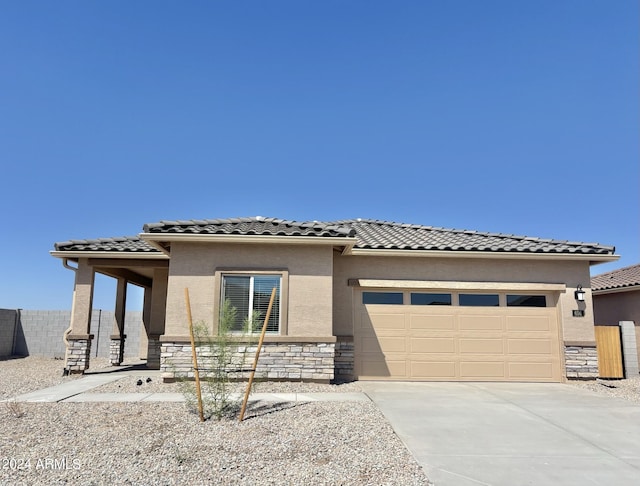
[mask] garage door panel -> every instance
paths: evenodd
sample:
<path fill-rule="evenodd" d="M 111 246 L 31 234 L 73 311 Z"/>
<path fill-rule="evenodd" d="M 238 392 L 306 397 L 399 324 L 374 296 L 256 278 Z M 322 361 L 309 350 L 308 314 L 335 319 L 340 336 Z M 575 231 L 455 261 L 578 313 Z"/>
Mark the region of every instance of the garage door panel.
<path fill-rule="evenodd" d="M 502 330 L 503 326 L 503 321 L 501 316 L 469 315 L 459 315 L 459 326 L 460 330 Z"/>
<path fill-rule="evenodd" d="M 496 354 L 503 355 L 505 346 L 502 338 L 492 339 L 482 339 L 474 338 L 470 339 L 466 338 L 459 338 L 459 350 L 461 354 Z"/>
<path fill-rule="evenodd" d="M 361 366 L 361 375 L 371 377 L 389 377 L 404 378 L 407 376 L 406 369 L 406 361 L 403 359 L 399 360 L 387 359 L 386 361 L 376 360 L 371 360 L 363 359 Z"/>
<path fill-rule="evenodd" d="M 373 313 L 369 315 L 369 322 L 363 322 L 363 327 L 373 327 L 373 323 L 375 323 L 375 329 L 383 330 L 387 329 L 392 330 L 405 330 L 405 318 L 404 314 L 392 313 Z"/>
<path fill-rule="evenodd" d="M 355 319 L 356 322 L 355 329 L 354 329 L 359 336 L 365 336 L 367 335 L 372 336 L 376 336 L 376 331 L 373 323 L 369 315 L 365 312 L 361 312 Z"/>
<path fill-rule="evenodd" d="M 550 316 L 507 316 L 507 326 L 506 324 L 507 331 L 551 331 L 551 320 Z"/>
<path fill-rule="evenodd" d="M 419 337 L 410 339 L 410 349 L 412 353 L 455 353 L 455 338 L 451 337 L 447 338 L 422 338 Z"/>
<path fill-rule="evenodd" d="M 554 365 L 551 363 L 527 362 L 508 363 L 509 376 L 513 379 L 544 379 L 553 380 L 554 376 Z"/>
<path fill-rule="evenodd" d="M 367 345 L 371 347 L 371 348 L 376 347 L 384 353 L 405 353 L 408 351 L 407 346 L 407 341 L 405 337 L 391 337 L 381 336 L 374 342 L 367 341 Z"/>
<path fill-rule="evenodd" d="M 460 363 L 460 378 L 475 379 L 481 378 L 502 379 L 506 379 L 506 369 L 504 361 L 495 362 L 497 361 L 465 361 Z"/>
<path fill-rule="evenodd" d="M 452 380 L 456 378 L 456 365 L 454 361 L 442 362 L 418 361 L 411 361 L 410 365 L 411 377 L 415 379 L 431 379 L 435 378 Z"/>
<path fill-rule="evenodd" d="M 508 350 L 509 354 L 532 354 L 553 355 L 553 345 L 551 339 L 510 339 L 507 341 L 508 345 Z"/>
<path fill-rule="evenodd" d="M 455 330 L 455 321 L 454 316 L 450 315 L 410 315 L 410 329 L 421 330 Z"/>

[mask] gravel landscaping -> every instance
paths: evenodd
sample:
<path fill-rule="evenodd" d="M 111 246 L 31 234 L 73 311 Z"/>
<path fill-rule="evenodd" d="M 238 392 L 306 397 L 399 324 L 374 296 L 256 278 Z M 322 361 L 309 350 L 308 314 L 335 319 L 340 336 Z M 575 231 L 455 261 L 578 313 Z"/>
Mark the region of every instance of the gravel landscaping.
<path fill-rule="evenodd" d="M 2 378 L 0 389 L 0 400 L 4 400 L 17 395 L 26 393 L 52 386 L 77 378 L 81 375 L 76 375 L 64 377 L 62 375 L 64 365 L 62 360 L 49 359 L 29 357 L 30 358 L 4 359 L 0 359 L 0 371 Z"/>
<path fill-rule="evenodd" d="M 192 484 L 304 485 L 311 484 L 352 485 L 429 485 L 428 478 L 395 434 L 380 411 L 370 402 L 300 402 L 293 403 L 252 402 L 242 423 L 234 419 L 210 420 L 203 423 L 183 403 L 131 402 L 92 403 L 0 403 L 0 485 L 65 484 L 152 484 L 157 485 Z M 29 357 L 0 361 L 0 400 L 77 379 L 83 375 L 63 376 L 63 360 Z M 92 393 L 180 392 L 179 383 L 162 384 L 159 372 L 137 371 L 111 383 L 92 389 Z M 567 385 L 610 396 L 640 403 L 640 375 L 624 380 L 569 381 Z M 253 391 L 266 393 L 361 392 L 358 382 L 335 385 L 289 382 L 257 382 Z M 115 369 L 105 359 L 93 359 L 90 372 L 110 372 Z M 239 382 L 233 391 L 244 391 L 244 384 Z"/>
<path fill-rule="evenodd" d="M 640 404 L 640 376 L 635 376 L 627 379 L 600 379 L 585 381 L 570 381 L 569 385 L 589 390 L 600 394 L 632 401 Z"/>
<path fill-rule="evenodd" d="M 361 485 L 424 485 L 430 484 L 424 472 L 398 438 L 377 408 L 370 402 L 252 403 L 243 422 L 232 419 L 202 422 L 181 403 L 16 403 L 1 404 L 0 485 L 63 484 L 195 484 L 301 485 L 306 484 Z M 63 361 L 30 357 L 0 361 L 1 387 L 0 400 L 79 378 L 62 376 Z M 255 392 L 344 392 L 360 391 L 357 383 L 330 385 L 295 383 L 258 383 Z M 143 374 L 134 379 L 130 376 L 95 389 L 91 392 L 176 392 L 177 384 L 161 384 L 158 378 L 136 385 Z M 97 360 L 91 364 L 93 371 L 108 368 L 108 363 Z"/>

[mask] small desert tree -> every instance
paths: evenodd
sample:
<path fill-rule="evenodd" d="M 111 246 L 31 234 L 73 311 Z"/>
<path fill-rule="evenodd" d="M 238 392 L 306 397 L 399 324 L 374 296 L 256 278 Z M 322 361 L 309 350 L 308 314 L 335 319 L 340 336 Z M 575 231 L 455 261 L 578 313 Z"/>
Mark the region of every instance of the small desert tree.
<path fill-rule="evenodd" d="M 236 335 L 237 309 L 231 305 L 230 300 L 225 300 L 221 308 L 217 333 L 212 333 L 203 323 L 199 323 L 194 326 L 194 337 L 198 351 L 198 370 L 194 370 L 200 377 L 204 414 L 206 418 L 214 417 L 219 420 L 226 416 L 231 415 L 239 409 L 240 400 L 231 393 L 232 389 L 231 384 L 233 380 L 243 377 L 250 365 L 247 361 L 247 352 L 256 341 L 254 332 L 259 325 L 260 313 L 255 310 L 250 317 L 243 320 L 241 336 Z M 197 410 L 197 398 L 194 382 L 186 379 L 180 379 L 181 391 L 185 396 L 189 409 Z"/>

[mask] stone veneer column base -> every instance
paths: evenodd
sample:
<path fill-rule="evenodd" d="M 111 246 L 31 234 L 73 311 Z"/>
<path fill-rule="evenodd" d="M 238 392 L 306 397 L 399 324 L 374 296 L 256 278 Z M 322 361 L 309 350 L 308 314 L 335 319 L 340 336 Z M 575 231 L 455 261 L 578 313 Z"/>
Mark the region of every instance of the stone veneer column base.
<path fill-rule="evenodd" d="M 161 361 L 161 344 L 159 339 L 159 335 L 148 335 L 147 356 L 147 368 L 156 370 L 160 369 Z"/>
<path fill-rule="evenodd" d="M 122 364 L 123 360 L 126 335 L 121 338 L 112 336 L 110 342 L 110 352 L 109 354 L 111 366 L 118 366 Z"/>
<path fill-rule="evenodd" d="M 598 363 L 598 356 L 595 344 L 589 345 L 570 343 L 565 343 L 565 357 L 566 375 L 568 379 L 595 379 L 599 376 Z"/>
<path fill-rule="evenodd" d="M 335 376 L 336 380 L 354 380 L 354 344 L 353 337 L 338 337 L 337 340 L 335 350 Z"/>
<path fill-rule="evenodd" d="M 334 371 L 335 343 L 295 343 L 264 343 L 261 352 L 256 375 L 256 379 L 294 381 L 311 381 L 329 383 L 334 379 Z M 178 342 L 161 342 L 160 368 L 164 382 L 173 381 L 177 378 L 195 378 L 192 362 L 192 352 L 190 343 Z M 257 348 L 256 344 L 234 344 L 232 366 L 236 371 L 231 373 L 231 379 L 248 379 Z M 206 376 L 206 370 L 211 368 L 215 360 L 215 350 L 207 346 L 197 346 L 198 367 L 202 370 L 201 376 Z"/>
<path fill-rule="evenodd" d="M 67 357 L 66 358 L 65 369 L 71 374 L 75 374 L 82 373 L 89 368 L 90 362 L 91 340 L 92 336 L 87 339 L 68 339 Z"/>

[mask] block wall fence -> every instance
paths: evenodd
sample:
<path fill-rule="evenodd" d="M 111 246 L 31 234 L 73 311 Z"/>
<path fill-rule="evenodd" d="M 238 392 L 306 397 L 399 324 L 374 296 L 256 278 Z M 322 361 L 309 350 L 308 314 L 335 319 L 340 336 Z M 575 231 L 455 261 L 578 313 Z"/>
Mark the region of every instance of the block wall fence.
<path fill-rule="evenodd" d="M 63 336 L 70 323 L 71 311 L 49 310 L 26 310 L 0 309 L 0 357 L 19 356 L 42 356 L 54 358 L 65 358 L 65 346 L 63 340 Z M 91 346 L 91 357 L 109 358 L 110 348 L 110 337 L 112 333 L 115 316 L 113 311 L 94 309 L 92 313 L 91 332 L 94 336 Z M 125 357 L 136 358 L 140 356 L 141 334 L 143 328 L 141 311 L 128 311 L 125 317 Z"/>

